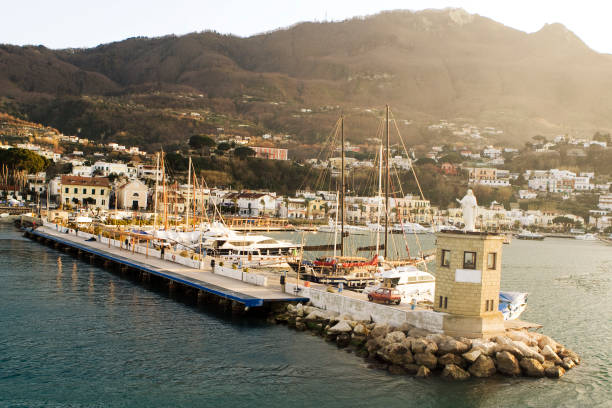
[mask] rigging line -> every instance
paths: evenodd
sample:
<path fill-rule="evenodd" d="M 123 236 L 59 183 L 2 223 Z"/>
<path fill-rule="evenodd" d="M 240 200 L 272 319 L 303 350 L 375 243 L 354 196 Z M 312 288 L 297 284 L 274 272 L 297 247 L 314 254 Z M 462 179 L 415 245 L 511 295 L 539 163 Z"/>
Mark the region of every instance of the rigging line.
<path fill-rule="evenodd" d="M 342 119 L 338 118 L 334 126 L 327 137 L 325 141 L 324 146 L 328 144 L 333 135 L 335 140 L 335 138 L 337 131 L 338 127 L 341 120 Z M 305 178 L 302 181 L 299 188 L 301 190 L 308 179 L 313 168 L 312 166 L 311 166 L 308 171 Z M 318 154 L 316 158 L 317 161 L 320 161 L 321 156 L 325 150 L 325 148 L 323 148 Z"/>
<path fill-rule="evenodd" d="M 413 234 L 419 250 L 419 256 L 422 256 L 423 252 L 423 250 L 420 239 L 417 234 L 415 229 L 415 231 L 413 231 Z M 396 205 L 397 210 L 399 216 L 402 227 L 402 231 L 404 235 L 407 244 L 406 233 L 403 223 L 403 221 L 401 211 L 399 211 L 399 207 Z M 401 181 L 399 176 L 399 172 L 395 168 L 395 175 L 398 181 L 400 193 L 404 196 L 403 187 L 402 189 Z M 427 272 L 427 267 L 425 263 L 425 269 Z M 410 219 L 409 222 L 411 222 Z"/>
<path fill-rule="evenodd" d="M 407 157 L 416 182 L 420 193 L 423 200 L 425 200 L 425 197 L 423 192 L 419 181 L 413 164 L 412 159 L 411 159 L 398 127 L 396 119 L 395 119 L 393 114 L 391 111 L 391 117 L 392 115 L 394 125 L 398 134 L 399 139 L 403 147 Z"/>
<path fill-rule="evenodd" d="M 340 125 L 341 119 L 338 119 L 328 139 L 324 148 L 320 151 L 318 156 L 317 161 L 320 161 L 320 158 L 323 152 L 330 150 L 328 154 L 323 157 L 326 161 L 332 156 L 334 151 L 334 147 L 337 141 Z M 328 174 L 331 170 L 327 167 L 321 169 L 313 187 L 319 186 L 323 186 L 324 179 L 326 179 Z M 330 174 L 330 185 L 331 183 L 331 172 Z M 310 170 L 307 175 L 307 177 L 310 173 Z M 303 183 L 306 181 L 304 179 Z"/>
<path fill-rule="evenodd" d="M 418 188 L 422 199 L 426 200 L 422 189 L 416 173 L 415 167 L 404 142 L 402 137 L 396 120 L 392 112 L 390 112 L 393 119 L 393 122 L 399 137 L 400 141 L 401 142 L 407 157 Z M 431 205 L 428 211 L 430 215 L 432 225 L 437 224 L 434 222 L 433 211 Z"/>

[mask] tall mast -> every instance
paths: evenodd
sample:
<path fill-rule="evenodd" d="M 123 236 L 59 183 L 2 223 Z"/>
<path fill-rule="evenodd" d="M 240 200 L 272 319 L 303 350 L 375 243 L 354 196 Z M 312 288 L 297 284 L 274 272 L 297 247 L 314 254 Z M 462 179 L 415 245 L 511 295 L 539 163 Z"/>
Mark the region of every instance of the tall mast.
<path fill-rule="evenodd" d="M 385 174 L 385 227 L 384 248 L 384 252 L 385 260 L 387 259 L 388 245 L 388 229 L 389 207 L 389 107 L 390 106 L 386 105 L 386 135 Z"/>
<path fill-rule="evenodd" d="M 188 175 L 187 197 L 186 202 L 186 215 L 185 226 L 185 230 L 186 232 L 189 226 L 189 207 L 190 203 L 191 173 L 191 167 L 192 163 L 191 160 L 191 156 L 189 156 Z"/>
<path fill-rule="evenodd" d="M 157 206 L 158 198 L 158 194 L 159 172 L 159 153 L 157 153 L 156 156 L 156 170 L 155 177 L 156 175 L 155 183 L 155 187 L 154 208 L 154 231 L 157 231 L 157 212 L 158 204 Z"/>
<path fill-rule="evenodd" d="M 334 244 L 333 255 L 334 259 L 336 258 L 336 254 L 337 234 L 338 218 L 339 202 L 339 198 L 338 193 L 337 191 L 336 198 L 336 210 L 335 215 L 334 234 Z"/>
<path fill-rule="evenodd" d="M 164 213 L 164 229 L 167 230 L 168 228 L 168 216 L 167 212 L 168 208 L 167 198 L 166 183 L 165 162 L 163 155 L 163 150 L 162 152 L 162 167 L 163 187 L 163 191 Z"/>
<path fill-rule="evenodd" d="M 341 256 L 344 256 L 344 237 L 345 209 L 345 171 L 344 132 L 344 117 L 342 114 L 341 119 L 341 192 L 340 190 L 341 220 Z"/>
<path fill-rule="evenodd" d="M 377 201 L 378 209 L 377 207 L 376 236 L 376 255 L 379 255 L 380 237 L 380 221 L 382 202 L 382 174 L 383 152 L 382 142 L 379 147 L 379 163 L 378 186 L 378 194 Z"/>

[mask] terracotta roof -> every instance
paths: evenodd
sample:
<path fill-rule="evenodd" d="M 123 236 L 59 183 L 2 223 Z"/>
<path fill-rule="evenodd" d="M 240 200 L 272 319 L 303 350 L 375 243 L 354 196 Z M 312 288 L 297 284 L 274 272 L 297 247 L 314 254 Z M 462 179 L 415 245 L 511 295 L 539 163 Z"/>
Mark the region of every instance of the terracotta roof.
<path fill-rule="evenodd" d="M 102 177 L 87 177 L 67 175 L 63 175 L 61 178 L 61 185 L 79 185 L 91 186 L 110 187 L 110 183 L 108 178 Z"/>

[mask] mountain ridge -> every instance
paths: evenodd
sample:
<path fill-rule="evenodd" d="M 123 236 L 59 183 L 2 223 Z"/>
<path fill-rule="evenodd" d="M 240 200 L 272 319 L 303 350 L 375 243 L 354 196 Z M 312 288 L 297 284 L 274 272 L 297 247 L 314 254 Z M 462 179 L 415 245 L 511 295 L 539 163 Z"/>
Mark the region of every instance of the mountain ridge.
<path fill-rule="evenodd" d="M 129 96 L 136 93 L 170 92 L 203 94 L 214 106 L 225 105 L 224 113 L 254 121 L 265 127 L 275 117 L 273 130 L 293 129 L 297 126 L 289 116 L 299 107 L 341 106 L 365 108 L 389 103 L 405 117 L 424 119 L 464 117 L 477 122 L 497 122 L 524 139 L 539 131 L 560 132 L 605 130 L 612 128 L 612 117 L 609 113 L 612 95 L 604 91 L 612 85 L 612 60 L 609 55 L 596 53 L 562 24 L 547 24 L 535 33 L 526 33 L 461 9 L 430 10 L 416 12 L 394 11 L 336 22 L 303 22 L 289 27 L 247 37 L 205 32 L 149 38 L 137 37 L 84 49 L 50 50 L 44 47 L 0 45 L 0 95 L 17 102 L 83 96 Z M 278 112 L 265 105 L 279 102 L 287 105 Z M 241 103 L 246 94 L 255 102 Z"/>

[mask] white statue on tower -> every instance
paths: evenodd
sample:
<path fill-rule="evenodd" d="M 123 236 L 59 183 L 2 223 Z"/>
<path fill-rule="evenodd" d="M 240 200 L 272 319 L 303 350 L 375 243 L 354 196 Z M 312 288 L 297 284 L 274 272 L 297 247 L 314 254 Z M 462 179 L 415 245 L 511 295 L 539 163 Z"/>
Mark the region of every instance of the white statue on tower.
<path fill-rule="evenodd" d="M 477 201 L 471 189 L 468 189 L 466 195 L 460 200 L 457 199 L 457 202 L 461 204 L 462 212 L 463 214 L 464 226 L 465 224 L 464 231 L 474 231 L 475 227 L 475 222 L 477 207 Z"/>

